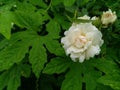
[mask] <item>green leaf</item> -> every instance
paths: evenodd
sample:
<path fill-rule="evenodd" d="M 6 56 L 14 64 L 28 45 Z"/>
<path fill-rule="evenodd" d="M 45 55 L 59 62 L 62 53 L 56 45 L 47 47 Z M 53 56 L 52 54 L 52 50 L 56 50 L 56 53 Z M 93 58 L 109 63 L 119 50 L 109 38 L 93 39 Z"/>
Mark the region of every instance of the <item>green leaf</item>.
<path fill-rule="evenodd" d="M 14 3 L 13 0 L 3 0 L 1 1 L 0 2 L 1 2 L 0 11 L 0 32 L 5 38 L 10 39 L 11 35 L 11 29 L 13 25 L 13 12 L 9 10 L 15 5 L 15 1 Z"/>
<path fill-rule="evenodd" d="M 110 87 L 106 85 L 100 84 L 98 84 L 96 90 L 115 90 Z"/>
<path fill-rule="evenodd" d="M 61 90 L 84 90 L 82 89 L 86 88 L 86 90 L 93 90 L 97 87 L 97 83 L 96 80 L 102 75 L 101 72 L 95 70 L 93 66 L 92 65 L 92 64 L 94 60 L 92 61 L 88 62 L 90 61 L 88 61 L 81 64 L 79 63 L 73 63 L 70 65 L 70 69 L 68 73 L 66 74 L 65 79 L 62 84 Z"/>
<path fill-rule="evenodd" d="M 112 58 L 111 59 L 109 55 L 109 58 L 102 58 L 98 60 L 100 61 L 93 64 L 97 67 L 95 68 L 97 68 L 104 73 L 104 75 L 98 79 L 98 83 L 99 82 L 102 84 L 107 85 L 114 89 L 115 90 L 120 90 L 119 84 L 120 86 L 120 79 L 119 81 L 120 75 L 119 76 L 120 73 L 119 66 L 114 62 Z"/>
<path fill-rule="evenodd" d="M 39 12 L 33 13 L 31 11 L 31 15 L 30 13 L 28 14 L 26 14 L 22 11 L 16 11 L 14 14 L 14 23 L 23 28 L 26 28 L 32 30 L 30 29 L 34 30 L 38 29 L 38 27 L 41 23 L 42 25 L 42 18 L 41 14 L 37 13 Z"/>
<path fill-rule="evenodd" d="M 98 79 L 99 82 L 105 85 L 108 85 L 115 90 L 120 90 L 120 75 L 118 74 L 115 74 L 111 75 L 106 75 Z"/>
<path fill-rule="evenodd" d="M 77 65 L 75 66 L 71 65 L 73 66 L 67 74 L 66 73 L 65 79 L 62 84 L 61 90 L 82 90 L 82 84 L 81 81 L 82 83 L 81 71 L 79 70 L 81 70 L 79 66 Z"/>
<path fill-rule="evenodd" d="M 23 59 L 25 55 L 28 51 L 28 42 L 19 42 L 19 41 L 15 43 L 11 46 L 6 47 L 6 48 L 1 51 L 0 52 L 0 71 L 7 69 L 9 69 L 14 63 L 18 63 Z"/>
<path fill-rule="evenodd" d="M 66 71 L 68 69 L 69 65 L 69 61 L 67 59 L 56 57 L 58 58 L 55 58 L 51 59 L 51 62 L 47 64 L 47 65 L 43 71 L 43 73 L 50 74 L 56 73 L 59 74 Z"/>
<path fill-rule="evenodd" d="M 41 76 L 40 75 L 40 73 L 43 68 L 45 63 L 46 63 L 47 59 L 46 51 L 44 47 L 43 46 L 42 42 L 40 38 L 37 38 L 33 41 L 32 48 L 30 51 L 30 55 L 29 58 L 30 62 L 32 65 L 32 69 L 36 76 L 37 77 Z"/>
<path fill-rule="evenodd" d="M 6 41 L 1 42 L 1 44 L 5 44 L 7 43 L 6 47 L 1 46 L 2 50 L 0 52 L 0 71 L 2 71 L 8 69 L 16 63 L 20 63 L 23 59 L 24 58 L 26 53 L 28 53 L 28 50 L 31 45 L 32 49 L 30 51 L 29 58 L 30 62 L 32 65 L 32 69 L 36 76 L 37 77 L 39 77 L 39 75 L 44 66 L 45 62 L 46 64 L 47 58 L 46 51 L 43 45 L 47 46 L 52 53 L 57 53 L 57 55 L 61 53 L 59 51 L 61 51 L 60 48 L 61 48 L 59 43 L 56 41 L 52 40 L 52 38 L 51 37 L 47 38 L 42 36 L 38 36 L 36 32 L 32 31 L 31 32 L 29 31 L 22 31 L 24 32 L 20 32 L 13 34 L 11 39 Z M 56 47 L 55 47 L 58 51 L 54 51 L 55 49 L 51 46 L 56 45 Z M 45 42 L 54 42 L 49 45 L 50 44 Z M 54 43 L 55 41 L 55 45 Z M 4 63 L 5 62 L 7 63 Z"/>
<path fill-rule="evenodd" d="M 7 85 L 8 81 L 8 80 L 10 77 L 9 76 L 9 72 L 5 72 L 1 74 L 0 77 L 0 90 L 4 90 L 2 89 Z"/>
<path fill-rule="evenodd" d="M 15 12 L 14 15 L 14 23 L 23 28 L 28 28 L 26 29 L 32 30 L 30 29 L 34 30 L 38 29 L 39 25 L 41 25 L 43 20 L 42 17 L 42 15 L 38 12 L 36 11 L 35 13 L 36 8 L 31 4 L 25 3 L 18 3 L 16 4 L 18 8 Z"/>
<path fill-rule="evenodd" d="M 77 0 L 77 5 L 80 6 L 86 5 L 90 0 Z M 95 0 L 92 1 L 95 2 Z"/>
<path fill-rule="evenodd" d="M 84 74 L 84 79 L 86 84 L 86 90 L 94 90 L 96 87 L 97 86 L 97 82 L 96 81 L 101 76 L 102 73 L 98 71 L 95 71 L 94 69 L 93 70 L 91 69 L 91 70 L 89 70 L 89 71 L 92 71 Z M 87 71 L 88 71 L 88 70 Z"/>
<path fill-rule="evenodd" d="M 22 64 L 18 64 L 20 65 L 16 65 L 12 67 L 12 68 L 8 70 L 3 72 L 0 76 L 0 90 L 4 90 L 2 89 L 6 87 L 4 86 L 7 86 L 7 90 L 17 90 L 17 89 L 20 85 L 21 80 L 20 82 L 20 80 L 22 73 L 24 70 L 23 68 L 26 68 L 26 65 Z M 28 72 L 27 70 L 26 72 Z M 30 68 L 29 67 L 29 69 L 30 69 Z"/>
<path fill-rule="evenodd" d="M 43 0 L 23 0 L 29 2 L 34 5 L 37 5 L 44 8 L 47 8 L 47 6 L 44 2 Z"/>
<path fill-rule="evenodd" d="M 67 18 L 59 14 L 56 14 L 54 20 L 59 23 L 61 27 L 65 30 L 69 28 L 71 26 L 71 22 L 67 21 Z M 70 10 L 71 10 L 71 9 L 70 8 Z"/>
<path fill-rule="evenodd" d="M 4 44 L 8 44 L 4 47 L 3 48 L 0 52 L 0 71 L 2 71 L 8 69 L 12 66 L 13 66 L 14 63 L 18 63 L 22 61 L 22 60 L 25 56 L 25 55 L 28 51 L 29 47 L 32 42 L 30 42 L 32 38 L 33 40 L 34 36 L 34 33 L 26 32 L 21 32 L 13 34 L 10 40 L 4 40 L 6 41 L 2 44 L 6 43 Z"/>
<path fill-rule="evenodd" d="M 49 34 L 48 33 L 49 37 L 51 37 L 53 39 L 59 38 L 60 26 L 55 20 L 51 20 L 46 26 L 47 26 L 47 29 L 45 30 L 47 30 Z"/>
<path fill-rule="evenodd" d="M 23 64 L 19 67 L 21 67 L 21 76 L 26 77 L 26 78 L 30 77 L 31 71 L 31 66 L 27 64 L 24 64 L 23 66 Z"/>
<path fill-rule="evenodd" d="M 1 3 L 10 4 L 8 3 L 12 3 L 16 0 L 0 0 Z"/>
<path fill-rule="evenodd" d="M 52 5 L 56 5 L 60 4 L 63 0 L 52 0 Z"/>
<path fill-rule="evenodd" d="M 74 4 L 76 0 L 65 0 L 63 1 L 64 5 L 68 7 L 73 5 Z"/>
<path fill-rule="evenodd" d="M 49 37 L 46 39 L 49 39 L 45 41 L 46 48 L 50 51 L 50 53 L 54 54 L 58 56 L 64 56 L 65 54 L 63 47 L 61 47 L 61 44 L 56 40 L 50 40 Z M 54 49 L 53 47 L 54 45 Z"/>
<path fill-rule="evenodd" d="M 4 12 L 0 13 L 0 33 L 4 35 L 7 39 L 10 39 L 11 35 L 11 31 L 13 20 L 12 21 L 13 17 L 13 16 L 11 12 L 9 11 Z"/>
<path fill-rule="evenodd" d="M 113 58 L 100 58 L 102 59 L 98 59 L 98 62 L 94 62 L 93 65 L 98 69 L 106 74 L 109 74 L 116 73 L 120 72 L 119 69 L 118 65 L 111 59 Z"/>
<path fill-rule="evenodd" d="M 16 70 L 13 69 L 10 73 L 7 73 L 11 75 L 10 76 L 8 83 L 7 90 L 17 90 L 17 89 L 20 85 L 20 71 L 16 69 L 20 69 L 18 68 L 14 69 Z"/>

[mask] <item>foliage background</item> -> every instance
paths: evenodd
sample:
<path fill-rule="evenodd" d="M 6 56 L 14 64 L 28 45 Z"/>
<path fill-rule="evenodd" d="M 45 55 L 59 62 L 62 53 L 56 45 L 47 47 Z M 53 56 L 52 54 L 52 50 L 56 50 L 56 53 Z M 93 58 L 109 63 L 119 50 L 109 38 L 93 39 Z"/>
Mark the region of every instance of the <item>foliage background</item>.
<path fill-rule="evenodd" d="M 120 0 L 0 0 L 0 59 L 0 90 L 103 90 L 120 90 L 120 32 L 120 11 L 119 13 L 120 5 Z M 100 55 L 96 57 L 84 62 L 85 63 L 72 62 L 69 57 L 66 56 L 62 47 L 60 40 L 64 35 L 64 31 L 68 29 L 72 23 L 73 19 L 77 16 L 82 16 L 86 14 L 90 16 L 101 16 L 102 12 L 108 10 L 110 7 L 112 11 L 116 11 L 117 16 L 117 20 L 111 27 L 111 25 L 107 28 L 102 28 L 101 31 L 103 33 L 104 45 L 102 46 L 102 50 Z"/>

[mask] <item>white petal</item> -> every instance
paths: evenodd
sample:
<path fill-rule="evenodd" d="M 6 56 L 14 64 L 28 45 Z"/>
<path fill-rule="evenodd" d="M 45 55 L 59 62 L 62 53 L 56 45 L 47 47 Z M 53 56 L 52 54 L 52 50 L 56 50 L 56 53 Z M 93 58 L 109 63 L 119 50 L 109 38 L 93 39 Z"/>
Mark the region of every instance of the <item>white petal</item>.
<path fill-rule="evenodd" d="M 76 53 L 71 53 L 70 58 L 71 56 L 71 58 L 75 63 L 77 61 L 77 57 L 78 59 L 80 55 Z"/>
<path fill-rule="evenodd" d="M 94 57 L 94 56 L 99 54 L 100 52 L 100 48 L 97 44 L 97 46 L 92 46 L 87 49 L 86 54 L 86 59 L 89 59 L 90 57 Z"/>
<path fill-rule="evenodd" d="M 86 50 L 83 48 L 79 49 L 73 46 L 72 46 L 68 48 L 67 51 L 68 54 L 72 52 L 73 53 L 77 53 L 84 52 Z"/>
<path fill-rule="evenodd" d="M 81 54 L 83 55 L 80 55 L 79 60 L 80 64 L 81 63 L 85 60 L 85 54 Z"/>

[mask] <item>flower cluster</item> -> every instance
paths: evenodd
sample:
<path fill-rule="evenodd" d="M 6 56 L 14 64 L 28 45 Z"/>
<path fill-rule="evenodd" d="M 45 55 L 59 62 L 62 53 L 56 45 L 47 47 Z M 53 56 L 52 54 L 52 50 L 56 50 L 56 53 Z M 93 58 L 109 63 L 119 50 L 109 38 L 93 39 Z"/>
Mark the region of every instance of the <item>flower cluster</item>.
<path fill-rule="evenodd" d="M 70 55 L 71 58 L 74 62 L 79 61 L 81 64 L 84 60 L 88 60 L 92 57 L 94 57 L 94 56 L 99 54 L 101 50 L 100 48 L 102 45 L 104 41 L 102 39 L 102 34 L 95 25 L 92 24 L 92 20 L 96 20 L 99 19 L 95 16 L 91 18 L 89 16 L 85 15 L 83 17 L 79 17 L 76 19 L 91 20 L 91 22 L 89 22 L 81 23 L 83 22 L 77 23 L 74 22 L 70 28 L 68 28 L 70 29 L 64 32 L 65 38 L 64 36 L 61 40 L 62 45 L 63 43 L 63 48 L 65 49 L 66 55 Z M 111 10 L 110 10 L 106 12 L 103 12 L 103 14 L 101 20 L 102 24 L 104 25 L 108 25 L 109 23 L 113 23 L 116 19 L 117 17 L 115 13 L 115 11 L 113 14 Z"/>

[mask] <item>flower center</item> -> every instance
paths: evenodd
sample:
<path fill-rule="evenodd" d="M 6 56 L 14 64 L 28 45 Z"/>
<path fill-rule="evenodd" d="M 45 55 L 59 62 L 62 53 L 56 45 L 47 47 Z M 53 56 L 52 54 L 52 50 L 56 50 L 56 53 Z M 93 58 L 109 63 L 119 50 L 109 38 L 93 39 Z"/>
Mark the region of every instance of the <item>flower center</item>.
<path fill-rule="evenodd" d="M 109 13 L 106 13 L 105 16 L 107 18 L 113 16 Z"/>
<path fill-rule="evenodd" d="M 75 42 L 74 43 L 75 47 L 80 48 L 84 47 L 85 43 L 86 45 L 87 40 L 85 36 L 81 35 L 75 38 Z"/>

